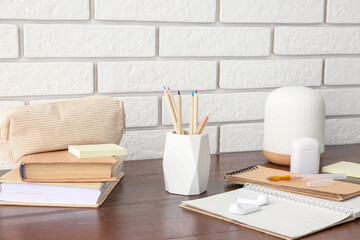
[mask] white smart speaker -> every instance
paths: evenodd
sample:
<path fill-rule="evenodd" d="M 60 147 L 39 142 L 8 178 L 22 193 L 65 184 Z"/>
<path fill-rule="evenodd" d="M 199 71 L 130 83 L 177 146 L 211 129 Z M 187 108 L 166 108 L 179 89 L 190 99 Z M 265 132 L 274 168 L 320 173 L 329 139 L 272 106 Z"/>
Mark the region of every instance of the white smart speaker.
<path fill-rule="evenodd" d="M 306 137 L 314 138 L 319 142 L 320 150 L 320 157 L 322 157 L 324 152 L 325 118 L 325 104 L 321 95 L 316 91 L 310 88 L 299 86 L 289 86 L 280 88 L 273 91 L 268 97 L 265 104 L 264 125 L 264 134 L 263 151 L 265 158 L 271 162 L 283 165 L 290 166 L 290 157 L 292 142 L 296 139 Z"/>

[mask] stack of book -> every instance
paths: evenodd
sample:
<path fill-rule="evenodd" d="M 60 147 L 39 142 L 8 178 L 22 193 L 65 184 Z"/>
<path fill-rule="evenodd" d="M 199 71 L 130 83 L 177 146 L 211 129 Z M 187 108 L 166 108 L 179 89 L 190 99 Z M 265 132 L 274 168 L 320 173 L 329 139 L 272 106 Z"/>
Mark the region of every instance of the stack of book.
<path fill-rule="evenodd" d="M 83 145 L 69 146 L 69 150 L 56 151 L 26 155 L 21 158 L 18 166 L 0 178 L 0 205 L 20 205 L 43 206 L 80 207 L 99 207 L 105 200 L 112 190 L 125 174 L 122 171 L 124 158 L 118 156 L 127 154 L 126 149 L 114 144 L 101 144 L 99 145 Z"/>

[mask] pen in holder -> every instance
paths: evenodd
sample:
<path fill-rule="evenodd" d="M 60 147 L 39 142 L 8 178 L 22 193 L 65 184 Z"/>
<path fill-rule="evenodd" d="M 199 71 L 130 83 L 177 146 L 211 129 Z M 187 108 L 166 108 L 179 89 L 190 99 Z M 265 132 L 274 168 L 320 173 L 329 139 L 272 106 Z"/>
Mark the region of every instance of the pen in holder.
<path fill-rule="evenodd" d="M 166 192 L 183 195 L 197 195 L 207 191 L 211 159 L 210 158 L 210 150 L 208 133 L 199 134 L 199 135 L 176 134 L 173 132 L 168 132 L 166 138 L 163 161 L 163 168 Z"/>

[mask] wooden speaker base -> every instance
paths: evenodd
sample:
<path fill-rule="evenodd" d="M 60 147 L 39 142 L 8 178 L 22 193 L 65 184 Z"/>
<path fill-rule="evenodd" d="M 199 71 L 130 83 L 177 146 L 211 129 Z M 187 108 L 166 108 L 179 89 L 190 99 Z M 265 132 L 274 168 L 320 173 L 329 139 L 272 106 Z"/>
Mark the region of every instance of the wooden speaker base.
<path fill-rule="evenodd" d="M 282 154 L 271 152 L 264 150 L 263 149 L 263 153 L 266 159 L 271 162 L 277 164 L 286 166 L 290 166 L 290 155 L 286 154 Z M 320 156 L 320 160 L 323 158 L 324 154 L 325 153 L 321 153 Z"/>

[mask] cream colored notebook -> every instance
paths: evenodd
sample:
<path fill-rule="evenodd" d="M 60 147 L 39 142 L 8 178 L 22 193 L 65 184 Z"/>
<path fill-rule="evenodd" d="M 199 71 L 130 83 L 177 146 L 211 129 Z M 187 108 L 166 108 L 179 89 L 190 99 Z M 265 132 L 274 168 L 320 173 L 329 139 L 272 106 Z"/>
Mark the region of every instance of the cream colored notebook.
<path fill-rule="evenodd" d="M 225 182 L 237 184 L 252 183 L 263 185 L 272 188 L 295 193 L 323 198 L 336 201 L 342 201 L 358 195 L 360 195 L 360 185 L 338 181 L 334 181 L 334 185 L 321 187 L 316 188 L 307 186 L 307 181 L 270 181 L 265 178 L 272 176 L 276 176 L 291 175 L 296 173 L 289 173 L 291 172 L 260 166 L 254 166 L 252 167 L 246 168 L 235 172 L 229 173 L 225 175 Z"/>
<path fill-rule="evenodd" d="M 182 202 L 180 207 L 243 226 L 285 239 L 296 239 L 322 230 L 341 223 L 353 220 L 360 217 L 360 197 L 356 197 L 342 202 L 338 202 L 326 200 L 285 192 L 254 184 L 245 184 L 244 188 L 196 200 Z M 256 199 L 260 193 L 268 196 L 270 202 L 266 205 L 262 206 L 260 211 L 245 215 L 236 215 L 228 212 L 228 208 L 234 203 L 237 197 Z"/>
<path fill-rule="evenodd" d="M 113 174 L 116 178 L 116 181 L 112 182 L 98 183 L 28 183 L 21 180 L 19 169 L 15 168 L 0 178 L 0 205 L 11 205 L 34 206 L 74 207 L 86 207 L 97 208 L 102 204 L 113 189 L 125 174 L 122 172 L 123 164 L 118 164 L 113 170 Z"/>

